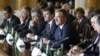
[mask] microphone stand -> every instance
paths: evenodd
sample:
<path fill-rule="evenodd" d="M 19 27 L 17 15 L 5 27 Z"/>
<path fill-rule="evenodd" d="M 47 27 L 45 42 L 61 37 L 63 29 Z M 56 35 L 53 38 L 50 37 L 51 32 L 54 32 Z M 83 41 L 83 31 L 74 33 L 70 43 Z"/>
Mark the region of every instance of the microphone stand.
<path fill-rule="evenodd" d="M 56 42 L 52 45 L 50 49 L 52 50 L 56 50 L 52 47 L 55 47 L 53 46 L 64 41 L 69 39 L 71 37 L 66 37 L 66 38 L 60 41 Z M 62 48 L 62 45 L 61 46 Z"/>

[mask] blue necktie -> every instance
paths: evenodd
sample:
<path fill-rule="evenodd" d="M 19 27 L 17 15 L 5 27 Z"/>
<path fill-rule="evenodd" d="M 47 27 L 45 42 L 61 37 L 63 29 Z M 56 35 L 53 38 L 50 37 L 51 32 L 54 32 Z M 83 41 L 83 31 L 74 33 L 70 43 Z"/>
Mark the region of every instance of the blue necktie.
<path fill-rule="evenodd" d="M 59 28 L 59 36 L 61 40 L 62 34 L 62 29 Z"/>

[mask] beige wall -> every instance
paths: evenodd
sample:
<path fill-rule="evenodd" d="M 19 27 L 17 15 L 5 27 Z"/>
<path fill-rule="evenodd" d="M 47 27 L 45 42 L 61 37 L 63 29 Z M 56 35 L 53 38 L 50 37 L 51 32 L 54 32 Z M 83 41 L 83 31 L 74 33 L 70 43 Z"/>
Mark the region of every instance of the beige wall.
<path fill-rule="evenodd" d="M 75 8 L 80 7 L 85 8 L 83 9 L 87 9 L 89 7 L 93 7 L 97 9 L 100 9 L 100 5 L 99 7 L 100 3 L 100 0 L 75 0 Z"/>
<path fill-rule="evenodd" d="M 93 3 L 93 1 L 95 1 L 95 0 L 92 1 L 91 0 L 88 0 L 88 1 L 87 0 L 75 0 L 75 8 L 77 8 L 77 7 L 83 7 L 85 10 L 87 7 L 92 6 L 92 4 L 89 4 L 89 1 L 91 1 Z M 18 9 L 16 10 L 16 6 L 18 6 L 18 5 L 16 5 L 16 1 L 18 1 L 18 0 L 9 0 L 10 1 L 10 4 L 14 10 L 15 9 L 15 13 L 14 14 L 17 15 L 18 17 L 20 17 L 20 10 L 19 10 Z M 37 0 L 27 0 L 30 1 L 28 4 L 29 4 L 29 6 L 33 8 L 33 7 L 37 7 Z M 3 11 L 2 10 L 0 10 L 0 24 L 2 23 L 4 16 L 3 16 Z M 100 5 L 100 0 L 96 0 L 97 2 L 94 3 L 94 6 L 97 6 L 97 8 L 99 8 L 100 9 L 100 6 L 99 5 Z M 2 2 L 6 1 L 6 0 L 0 0 L 0 2 L 2 4 Z M 97 5 L 95 5 L 96 3 L 99 3 Z M 25 1 L 25 0 L 22 0 Z M 20 0 L 20 1 L 22 1 Z M 86 2 L 87 1 L 87 2 Z M 9 2 L 8 2 L 9 3 Z M 19 3 L 20 4 L 20 3 Z M 88 5 L 89 4 L 89 5 Z M 1 6 L 1 5 L 0 5 Z M 1 7 L 0 7 L 1 8 Z"/>
<path fill-rule="evenodd" d="M 3 11 L 0 11 L 0 25 L 2 23 L 4 16 L 3 15 Z"/>
<path fill-rule="evenodd" d="M 37 1 L 39 0 L 27 0 L 29 2 L 24 2 L 25 0 L 0 0 L 0 24 L 1 24 L 4 18 L 3 11 L 2 10 L 6 5 L 10 5 L 15 11 L 15 13 L 13 13 L 19 17 L 20 17 L 20 11 L 21 7 L 26 6 L 27 3 L 28 5 L 28 6 L 32 7 L 30 8 L 37 7 Z M 24 3 L 26 3 L 25 5 L 21 5 Z M 21 1 L 20 3 L 18 2 Z M 6 3 L 6 4 L 5 5 L 5 3 Z M 19 5 L 19 6 L 18 7 L 18 5 Z"/>
<path fill-rule="evenodd" d="M 38 0 L 0 0 L 0 10 L 2 10 L 6 5 L 10 5 L 13 9 L 18 10 L 22 8 L 24 6 L 30 6 L 32 8 L 37 6 Z"/>

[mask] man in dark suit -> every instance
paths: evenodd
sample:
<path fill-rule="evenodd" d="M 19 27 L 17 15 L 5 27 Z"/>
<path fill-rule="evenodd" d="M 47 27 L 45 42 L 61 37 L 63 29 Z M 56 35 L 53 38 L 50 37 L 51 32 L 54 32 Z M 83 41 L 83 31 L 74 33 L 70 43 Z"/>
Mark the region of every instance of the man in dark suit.
<path fill-rule="evenodd" d="M 100 37 L 100 15 L 96 15 L 92 17 L 91 20 L 91 24 L 95 31 L 97 31 L 97 37 L 96 35 L 95 40 L 92 44 L 94 45 L 90 47 L 89 50 L 88 49 L 85 53 L 85 55 L 83 56 L 90 56 L 94 55 L 95 56 L 99 56 L 100 51 L 99 48 L 98 43 L 99 45 Z M 89 53 L 87 52 L 88 51 L 89 51 Z M 94 39 L 93 38 L 93 40 L 94 40 Z"/>
<path fill-rule="evenodd" d="M 37 9 L 38 8 L 33 8 L 31 12 L 32 20 L 30 21 L 30 25 L 29 29 L 31 30 L 33 34 L 38 35 L 44 30 L 46 23 L 44 20 L 43 16 L 42 18 L 42 14 L 41 10 Z"/>
<path fill-rule="evenodd" d="M 21 23 L 20 22 L 19 18 L 14 15 L 13 16 L 13 11 L 11 7 L 10 6 L 6 6 L 4 9 L 4 14 L 5 18 L 3 22 L 0 26 L 0 28 L 4 28 L 3 29 L 7 27 L 9 28 L 13 28 L 17 25 Z M 5 46 L 7 53 L 7 54 L 11 56 L 12 54 L 12 47 L 6 43 L 4 44 L 7 46 Z M 9 51 L 10 49 L 10 53 Z"/>
<path fill-rule="evenodd" d="M 44 8 L 43 14 L 44 18 L 47 23 L 45 28 L 43 32 L 42 31 L 43 41 L 44 43 L 48 38 L 50 40 L 55 38 L 51 37 L 53 36 L 57 27 L 57 26 L 54 19 L 54 8 L 46 8 L 45 10 Z"/>
<path fill-rule="evenodd" d="M 25 38 L 27 33 L 30 32 L 28 28 L 29 27 L 29 23 L 31 19 L 31 8 L 27 6 L 23 7 L 21 10 L 21 14 L 20 21 L 21 23 L 19 25 L 15 26 L 15 30 L 17 30 L 20 34 L 20 38 L 28 39 L 26 38 Z M 25 49 L 22 53 L 22 56 L 29 56 L 30 51 L 30 47 L 31 45 L 29 44 L 31 43 L 25 40 L 22 42 L 25 43 Z M 17 44 L 17 46 L 18 46 L 18 45 Z M 21 47 L 20 46 L 20 48 L 21 48 Z"/>
<path fill-rule="evenodd" d="M 54 45 L 54 47 L 60 47 L 61 43 L 64 45 L 64 50 L 67 49 L 67 50 L 71 47 L 68 45 L 74 45 L 78 43 L 79 42 L 78 35 L 75 29 L 71 23 L 67 22 L 66 16 L 68 15 L 66 14 L 65 10 L 61 9 L 59 11 L 58 9 L 55 13 L 55 21 L 57 26 L 58 24 L 58 26 L 55 32 L 53 38 L 55 39 L 51 40 L 53 39 L 49 40 L 49 39 L 43 43 L 49 44 L 48 43 L 51 45 L 53 45 L 55 43 L 57 44 Z M 57 41 L 58 42 L 66 38 L 67 38 L 69 39 L 65 40 L 59 43 L 56 43 Z M 72 41 L 75 40 L 77 41 Z M 68 37 L 69 37 L 70 38 L 68 38 Z"/>
<path fill-rule="evenodd" d="M 31 36 L 32 35 L 40 35 L 41 33 L 44 29 L 46 25 L 46 21 L 45 23 L 43 16 L 42 18 L 42 14 L 41 10 L 37 9 L 38 8 L 33 8 L 31 12 L 32 19 L 29 24 L 29 29 L 31 32 L 32 33 L 28 33 L 27 36 L 29 39 Z"/>
<path fill-rule="evenodd" d="M 35 35 L 33 38 L 37 40 L 41 40 L 39 39 L 43 38 L 45 42 L 46 39 L 55 39 L 51 37 L 55 34 L 54 33 L 56 28 L 57 27 L 55 23 L 54 16 L 54 9 L 52 8 L 47 8 L 43 10 L 43 15 L 44 19 L 47 23 L 44 29 L 40 35 Z"/>
<path fill-rule="evenodd" d="M 100 50 L 99 49 L 100 47 L 98 45 L 100 41 L 100 15 L 96 15 L 91 18 L 91 24 L 95 31 L 97 31 L 96 35 L 93 37 L 93 42 L 89 46 L 85 48 L 85 51 L 79 55 L 82 55 L 82 56 L 99 56 Z M 80 53 L 77 53 L 77 51 L 80 52 L 80 49 L 79 48 L 80 48 L 79 45 L 77 49 L 74 48 L 73 46 L 72 50 L 71 49 L 69 53 L 71 54 L 68 56 L 73 55 L 73 56 L 76 55 Z M 73 51 L 77 50 L 76 52 Z M 75 54 L 73 55 L 73 54 Z"/>
<path fill-rule="evenodd" d="M 21 13 L 20 21 L 21 23 L 19 25 L 15 26 L 15 30 L 19 31 L 17 32 L 22 32 L 28 30 L 29 22 L 31 19 L 31 8 L 27 6 L 26 6 L 22 8 Z M 25 32 L 24 36 L 26 34 Z"/>
<path fill-rule="evenodd" d="M 10 6 L 6 6 L 4 9 L 4 14 L 5 18 L 3 22 L 0 26 L 0 28 L 5 28 L 7 26 L 11 28 L 19 24 L 20 24 L 20 22 L 19 18 L 14 15 L 13 16 L 13 11 L 11 7 Z"/>

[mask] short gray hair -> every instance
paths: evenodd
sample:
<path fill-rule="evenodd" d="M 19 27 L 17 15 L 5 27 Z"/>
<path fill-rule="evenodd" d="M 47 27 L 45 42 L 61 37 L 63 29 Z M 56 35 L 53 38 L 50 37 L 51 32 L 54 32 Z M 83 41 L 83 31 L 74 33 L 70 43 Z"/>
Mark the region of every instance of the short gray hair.
<path fill-rule="evenodd" d="M 42 11 L 41 10 L 37 8 L 33 8 L 31 11 L 31 13 L 35 13 L 39 16 L 42 16 Z"/>
<path fill-rule="evenodd" d="M 56 13 L 57 12 L 61 12 L 63 16 L 67 17 L 66 16 L 68 15 L 64 9 L 58 9 L 54 12 Z"/>

